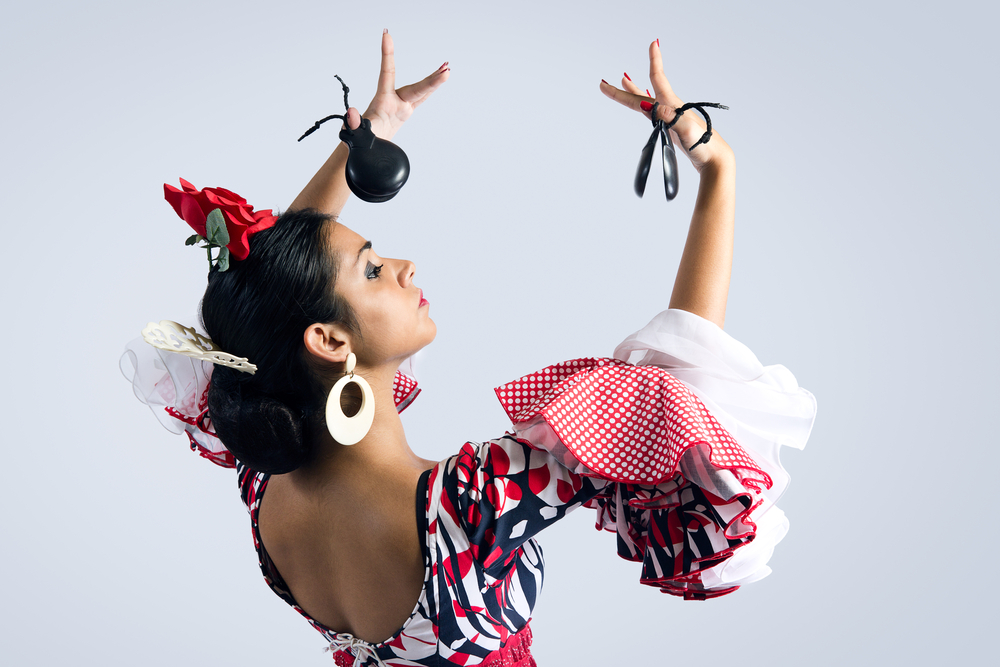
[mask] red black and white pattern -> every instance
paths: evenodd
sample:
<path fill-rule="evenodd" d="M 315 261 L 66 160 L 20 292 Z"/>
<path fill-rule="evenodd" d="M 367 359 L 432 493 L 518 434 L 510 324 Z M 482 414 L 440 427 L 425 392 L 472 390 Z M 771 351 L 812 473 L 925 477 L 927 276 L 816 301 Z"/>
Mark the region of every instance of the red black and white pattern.
<path fill-rule="evenodd" d="M 260 507 L 270 476 L 237 463 L 241 496 L 250 514 L 253 540 L 265 582 L 330 642 L 336 664 L 351 665 L 359 658 L 362 664 L 417 665 L 460 664 L 493 667 L 535 667 L 530 651 L 531 635 L 528 623 L 541 586 L 543 569 L 542 550 L 531 537 L 593 497 L 604 483 L 572 473 L 545 452 L 537 451 L 509 436 L 482 444 L 467 443 L 457 455 L 442 462 L 422 475 L 416 501 L 422 511 L 417 514 L 425 563 L 424 586 L 412 614 L 397 634 L 382 643 L 367 646 L 355 656 L 342 640 L 357 641 L 312 619 L 298 604 L 264 548 L 258 526 Z M 395 383 L 396 410 L 405 410 L 419 390 L 413 382 Z"/>
<path fill-rule="evenodd" d="M 442 462 L 423 475 L 418 493 L 423 501 L 426 522 L 421 526 L 425 561 L 425 584 L 413 613 L 395 636 L 369 648 L 386 665 L 430 665 L 449 664 L 470 665 L 489 664 L 512 652 L 510 641 L 526 628 L 542 584 L 543 562 L 541 549 L 532 537 L 596 495 L 604 483 L 572 473 L 547 454 L 507 436 L 482 444 L 467 443 L 458 454 Z M 270 476 L 238 465 L 241 495 L 250 513 L 254 543 L 265 580 L 275 593 L 299 612 L 333 645 L 342 635 L 314 620 L 299 607 L 263 547 L 258 528 L 259 507 Z M 518 653 L 525 666 L 532 664 L 523 634 L 514 644 L 524 648 Z M 363 664 L 378 664 L 374 658 L 362 654 Z"/>

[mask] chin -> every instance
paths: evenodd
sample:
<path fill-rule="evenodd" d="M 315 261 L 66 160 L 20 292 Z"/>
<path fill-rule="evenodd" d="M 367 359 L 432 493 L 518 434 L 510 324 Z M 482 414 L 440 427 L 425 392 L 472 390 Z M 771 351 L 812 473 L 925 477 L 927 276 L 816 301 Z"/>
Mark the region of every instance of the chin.
<path fill-rule="evenodd" d="M 434 334 L 424 342 L 415 350 L 414 354 L 422 350 L 428 346 L 434 341 L 435 337 Z"/>
<path fill-rule="evenodd" d="M 433 342 L 436 337 L 436 327 L 432 326 L 429 331 L 425 333 L 423 332 L 417 345 L 409 352 L 405 354 L 404 359 L 409 358 L 421 351 Z"/>
<path fill-rule="evenodd" d="M 437 329 L 436 325 L 432 320 L 428 318 L 426 327 L 421 327 L 421 340 L 419 350 L 430 344 L 436 337 Z"/>

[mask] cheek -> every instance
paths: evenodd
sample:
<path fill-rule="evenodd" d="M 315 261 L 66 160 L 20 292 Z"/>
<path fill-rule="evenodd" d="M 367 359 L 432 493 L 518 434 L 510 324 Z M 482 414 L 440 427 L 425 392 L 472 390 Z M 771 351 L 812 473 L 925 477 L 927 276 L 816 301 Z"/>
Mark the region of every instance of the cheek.
<path fill-rule="evenodd" d="M 358 305 L 357 315 L 366 347 L 373 349 L 384 348 L 407 336 L 409 327 L 413 325 L 398 308 L 391 308 L 393 301 L 388 298 L 381 298 L 373 297 Z"/>

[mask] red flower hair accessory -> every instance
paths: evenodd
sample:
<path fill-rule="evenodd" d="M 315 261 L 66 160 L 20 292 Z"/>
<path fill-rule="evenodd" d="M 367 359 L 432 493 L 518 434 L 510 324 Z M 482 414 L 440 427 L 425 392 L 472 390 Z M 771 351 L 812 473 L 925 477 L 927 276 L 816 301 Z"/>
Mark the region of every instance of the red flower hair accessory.
<path fill-rule="evenodd" d="M 238 260 L 244 260 L 249 254 L 249 239 L 253 234 L 273 226 L 277 218 L 270 209 L 255 212 L 242 196 L 223 188 L 206 188 L 200 191 L 184 179 L 180 179 L 181 190 L 164 183 L 164 195 L 179 217 L 189 224 L 196 234 L 188 239 L 187 244 L 192 245 L 200 241 L 206 241 L 211 263 L 211 247 L 221 248 L 217 260 L 221 271 L 228 269 L 229 255 Z"/>

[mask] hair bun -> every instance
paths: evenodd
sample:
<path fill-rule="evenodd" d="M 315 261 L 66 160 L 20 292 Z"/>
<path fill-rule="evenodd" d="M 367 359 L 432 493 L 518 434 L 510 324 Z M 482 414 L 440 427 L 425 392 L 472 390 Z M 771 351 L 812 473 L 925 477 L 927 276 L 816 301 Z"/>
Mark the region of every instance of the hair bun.
<path fill-rule="evenodd" d="M 272 474 L 288 473 L 303 465 L 309 458 L 306 421 L 302 413 L 276 398 L 254 392 L 238 376 L 239 372 L 223 367 L 216 367 L 213 372 L 208 397 L 209 415 L 217 435 L 238 460 L 256 471 Z"/>

